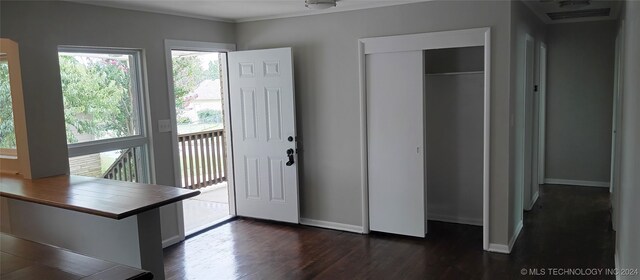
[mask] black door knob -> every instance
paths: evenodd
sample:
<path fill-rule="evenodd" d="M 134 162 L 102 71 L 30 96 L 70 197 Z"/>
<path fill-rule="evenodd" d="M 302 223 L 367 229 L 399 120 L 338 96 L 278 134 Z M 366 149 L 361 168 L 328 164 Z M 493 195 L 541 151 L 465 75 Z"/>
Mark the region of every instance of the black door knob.
<path fill-rule="evenodd" d="M 288 162 L 286 162 L 286 166 L 290 166 L 294 164 L 294 150 L 292 149 L 288 149 L 287 152 L 288 158 Z"/>

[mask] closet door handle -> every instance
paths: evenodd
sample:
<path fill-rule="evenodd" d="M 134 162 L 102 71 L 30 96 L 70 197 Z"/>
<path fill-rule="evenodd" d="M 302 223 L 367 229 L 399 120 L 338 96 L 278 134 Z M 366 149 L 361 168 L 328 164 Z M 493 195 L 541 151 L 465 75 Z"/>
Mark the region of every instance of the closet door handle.
<path fill-rule="evenodd" d="M 292 149 L 288 149 L 287 152 L 288 157 L 288 161 L 286 162 L 286 166 L 290 166 L 294 164 L 294 158 L 293 153 L 294 155 L 294 150 Z"/>

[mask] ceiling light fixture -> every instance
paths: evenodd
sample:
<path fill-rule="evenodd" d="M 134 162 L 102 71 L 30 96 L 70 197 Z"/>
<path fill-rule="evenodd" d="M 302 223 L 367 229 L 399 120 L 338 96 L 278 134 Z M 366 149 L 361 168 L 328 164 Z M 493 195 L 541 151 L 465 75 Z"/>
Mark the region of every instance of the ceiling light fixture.
<path fill-rule="evenodd" d="M 326 9 L 334 7 L 336 7 L 336 0 L 305 0 L 305 5 L 307 8 L 317 10 L 322 9 Z"/>

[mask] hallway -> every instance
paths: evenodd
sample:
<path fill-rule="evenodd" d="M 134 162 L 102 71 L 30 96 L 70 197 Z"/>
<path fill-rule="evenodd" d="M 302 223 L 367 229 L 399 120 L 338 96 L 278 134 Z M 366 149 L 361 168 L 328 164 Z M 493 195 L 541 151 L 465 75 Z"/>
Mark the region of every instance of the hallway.
<path fill-rule="evenodd" d="M 361 279 L 365 278 L 390 279 L 496 279 L 540 278 L 521 274 L 521 269 L 614 268 L 614 233 L 611 229 L 609 210 L 609 193 L 607 188 L 547 185 L 541 187 L 540 197 L 533 210 L 525 213 L 524 228 L 510 255 L 482 251 L 482 227 L 436 222 L 428 222 L 429 233 L 425 239 L 375 233 L 368 236 L 298 225 L 291 225 L 247 219 L 239 219 L 190 238 L 184 242 L 165 249 L 165 268 L 167 279 L 326 279 Z M 615 279 L 610 275 L 598 275 L 596 279 Z"/>

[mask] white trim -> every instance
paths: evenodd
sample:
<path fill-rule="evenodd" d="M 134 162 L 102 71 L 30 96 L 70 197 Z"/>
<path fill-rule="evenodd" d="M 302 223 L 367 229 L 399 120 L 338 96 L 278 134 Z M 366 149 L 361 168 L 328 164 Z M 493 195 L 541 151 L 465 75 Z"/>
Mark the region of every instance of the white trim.
<path fill-rule="evenodd" d="M 521 88 L 516 93 L 521 99 L 516 106 L 516 166 L 516 188 L 522 192 L 518 198 L 521 206 L 520 215 L 524 211 L 527 198 L 530 196 L 533 183 L 533 177 L 529 176 L 529 185 L 526 184 L 527 175 L 527 163 L 529 163 L 529 170 L 533 170 L 533 154 L 527 154 L 527 132 L 529 131 L 533 136 L 533 120 L 527 118 L 527 108 L 534 106 L 527 101 L 528 93 L 533 92 L 533 87 L 535 83 L 535 40 L 530 34 L 526 33 L 524 40 L 524 64 Z M 531 51 L 532 65 L 529 65 L 527 50 Z M 527 128 L 529 121 L 532 124 L 530 132 Z M 527 84 L 528 77 L 532 77 L 531 84 Z M 533 141 L 530 147 L 533 151 Z M 531 43 L 532 49 L 529 48 L 529 43 Z"/>
<path fill-rule="evenodd" d="M 173 79 L 173 70 L 171 50 L 185 50 L 211 52 L 227 52 L 236 50 L 235 44 L 221 43 L 216 43 L 197 41 L 191 41 L 164 39 L 165 49 L 165 55 L 167 82 L 169 102 L 170 121 L 172 126 L 171 137 L 174 171 L 174 183 L 176 187 L 181 185 L 180 165 L 176 163 L 176 159 L 179 159 L 176 113 L 175 108 L 175 97 Z M 176 203 L 177 211 L 177 221 L 179 235 L 181 240 L 185 240 L 184 220 L 182 202 Z M 234 192 L 235 190 L 232 184 L 232 179 L 228 183 L 229 192 Z M 231 210 L 231 203 L 230 205 L 230 212 L 235 213 L 235 207 Z M 227 154 L 228 158 L 231 155 Z M 228 177 L 233 177 L 228 174 Z"/>
<path fill-rule="evenodd" d="M 182 241 L 184 239 L 178 234 L 165 239 L 162 241 L 162 245 L 163 249 L 178 243 Z"/>
<path fill-rule="evenodd" d="M 545 184 L 569 185 L 579 186 L 594 187 L 604 187 L 608 188 L 610 183 L 608 182 L 591 181 L 577 180 L 558 179 L 552 178 L 546 178 L 544 181 Z"/>
<path fill-rule="evenodd" d="M 482 219 L 457 216 L 445 215 L 427 212 L 427 220 L 439 221 L 444 222 L 463 224 L 478 226 L 482 226 L 484 224 L 483 223 Z"/>
<path fill-rule="evenodd" d="M 490 151 L 491 141 L 491 130 L 490 126 L 491 114 L 491 28 L 486 28 L 484 43 L 484 50 L 485 54 L 484 63 L 484 114 L 483 123 L 484 127 L 483 132 L 483 211 L 483 249 L 487 250 L 489 248 L 490 236 L 490 164 L 490 159 L 491 155 Z"/>
<path fill-rule="evenodd" d="M 489 236 L 490 232 L 490 143 L 490 127 L 491 113 L 490 109 L 491 95 L 491 27 L 471 29 L 393 36 L 359 39 L 359 63 L 360 107 L 361 171 L 362 202 L 363 232 L 369 233 L 368 223 L 369 219 L 368 200 L 368 177 L 367 138 L 366 83 L 365 79 L 366 75 L 365 54 L 376 53 L 406 51 L 456 47 L 484 46 L 484 113 L 483 124 L 484 128 L 483 137 L 483 243 L 483 250 L 490 250 Z"/>
<path fill-rule="evenodd" d="M 510 254 L 510 250 L 508 245 L 492 243 L 490 243 L 487 249 L 484 249 L 487 251 L 497 253 Z"/>
<path fill-rule="evenodd" d="M 362 217 L 363 233 L 369 233 L 369 228 L 368 182 L 368 162 L 367 117 L 366 78 L 365 72 L 366 66 L 366 62 L 364 52 L 364 43 L 360 39 L 358 42 L 359 56 L 359 79 L 360 85 L 359 89 L 360 97 L 360 126 L 361 156 L 361 175 L 362 189 L 361 187 L 362 195 Z"/>
<path fill-rule="evenodd" d="M 232 217 L 237 215 L 234 178 L 235 178 L 235 171 L 233 157 L 232 128 L 231 124 L 230 101 L 229 75 L 228 67 L 227 63 L 228 55 L 224 52 L 224 59 L 221 59 L 221 67 L 224 71 L 224 75 L 221 77 L 221 81 L 224 92 L 224 103 L 223 111 L 225 116 L 224 120 L 224 127 L 229 129 L 225 129 L 226 155 L 226 170 L 229 171 L 227 175 L 228 198 L 229 206 L 229 213 Z M 234 45 L 233 49 L 235 49 Z"/>
<path fill-rule="evenodd" d="M 540 74 L 539 81 L 539 88 L 538 95 L 539 99 L 538 116 L 538 177 L 537 179 L 538 183 L 544 182 L 545 174 L 545 168 L 546 136 L 546 104 L 547 66 L 547 48 L 545 43 L 541 42 L 539 47 L 540 51 L 539 63 L 542 64 L 544 61 L 544 69 L 541 64 L 538 69 Z M 544 57 L 540 54 L 545 53 Z"/>
<path fill-rule="evenodd" d="M 527 211 L 531 210 L 537 201 L 537 200 L 539 197 L 539 191 L 536 191 L 533 196 L 530 202 L 530 203 L 526 209 Z"/>
<path fill-rule="evenodd" d="M 14 123 L 14 130 L 16 141 L 16 145 L 17 159 L 0 158 L 0 172 L 16 172 L 21 174 L 24 178 L 31 179 L 32 175 L 31 171 L 28 133 L 26 121 L 26 114 L 23 92 L 22 75 L 20 62 L 19 45 L 14 41 L 4 38 L 0 38 L 0 52 L 5 54 L 3 59 L 8 65 L 11 101 Z"/>
<path fill-rule="evenodd" d="M 384 53 L 434 49 L 479 46 L 484 46 L 486 41 L 485 35 L 489 28 L 477 28 L 473 29 L 455 30 L 404 35 L 377 37 L 360 39 L 364 44 L 364 54 Z"/>
<path fill-rule="evenodd" d="M 488 249 L 486 249 L 487 251 L 499 253 L 510 254 L 523 228 L 523 222 L 524 221 L 520 220 L 515 230 L 515 233 L 509 241 L 509 245 L 490 243 Z"/>
<path fill-rule="evenodd" d="M 523 220 L 520 220 L 516 228 L 515 233 L 512 237 L 509 242 L 509 253 L 510 253 L 521 232 L 523 228 Z"/>
<path fill-rule="evenodd" d="M 152 122 L 150 102 L 150 95 L 148 83 L 148 75 L 146 65 L 147 65 L 146 52 L 143 48 L 141 51 L 140 66 L 140 76 L 141 74 L 140 89 L 142 90 L 143 100 L 140 102 L 145 114 L 144 129 L 147 139 L 146 156 L 144 159 L 146 162 L 148 174 L 147 178 L 150 184 L 157 184 L 156 176 L 155 153 L 154 138 L 152 128 Z"/>
<path fill-rule="evenodd" d="M 319 220 L 303 218 L 300 218 L 300 224 L 304 225 L 324 228 L 337 230 L 349 232 L 360 233 L 360 234 L 364 233 L 362 226 L 359 226 L 347 224 Z"/>
<path fill-rule="evenodd" d="M 624 92 L 624 85 L 625 33 L 625 20 L 621 20 L 615 42 L 616 44 L 614 78 L 614 91 L 613 106 L 612 129 L 612 145 L 610 179 L 610 197 L 612 212 L 612 228 L 617 231 L 619 222 L 619 196 L 621 156 L 622 126 L 622 100 Z"/>
<path fill-rule="evenodd" d="M 146 136 L 132 136 L 130 137 L 125 137 L 85 142 L 78 143 L 68 144 L 68 156 L 73 157 L 109 151 L 147 145 L 149 142 Z"/>
<path fill-rule="evenodd" d="M 169 46 L 169 50 L 183 50 L 192 51 L 215 52 L 230 52 L 236 50 L 236 45 L 232 43 L 217 43 L 198 41 L 175 40 L 171 39 L 165 39 L 165 51 Z"/>

